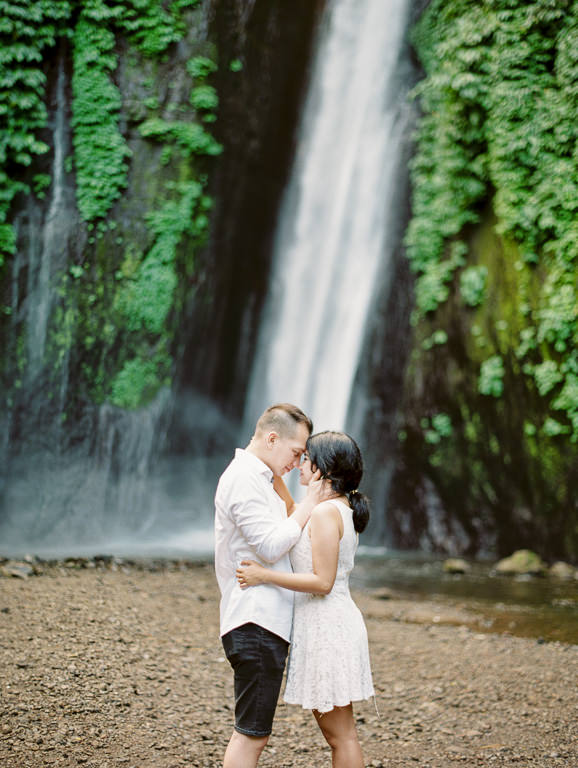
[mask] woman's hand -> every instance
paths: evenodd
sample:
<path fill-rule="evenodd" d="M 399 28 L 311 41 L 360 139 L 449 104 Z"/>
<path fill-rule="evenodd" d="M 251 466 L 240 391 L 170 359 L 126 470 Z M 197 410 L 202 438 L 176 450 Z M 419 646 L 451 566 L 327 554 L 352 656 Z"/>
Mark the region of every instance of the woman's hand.
<path fill-rule="evenodd" d="M 251 560 L 245 560 L 241 562 L 241 566 L 237 568 L 236 573 L 237 579 L 241 588 L 244 589 L 250 586 L 254 586 L 259 584 L 266 583 L 266 579 L 267 569 L 256 562 Z"/>

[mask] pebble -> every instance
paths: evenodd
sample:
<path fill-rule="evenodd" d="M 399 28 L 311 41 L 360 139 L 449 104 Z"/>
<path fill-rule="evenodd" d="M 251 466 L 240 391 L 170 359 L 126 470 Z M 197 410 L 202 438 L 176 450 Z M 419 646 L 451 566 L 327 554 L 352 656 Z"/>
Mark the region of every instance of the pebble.
<path fill-rule="evenodd" d="M 0 622 L 0 664 L 3 696 L 0 702 L 0 765 L 4 768 L 115 768 L 215 768 L 220 764 L 233 724 L 232 674 L 218 639 L 218 596 L 212 566 L 176 567 L 95 559 L 92 568 L 73 561 L 57 567 L 44 563 L 26 563 L 36 569 L 35 577 L 2 581 L 2 611 L 11 617 Z M 577 646 L 478 633 L 445 622 L 461 620 L 440 604 L 402 600 L 392 594 L 385 602 L 380 596 L 366 592 L 354 595 L 367 622 L 379 714 L 371 701 L 354 705 L 366 765 L 375 768 L 449 768 L 453 765 L 543 768 L 578 766 L 575 683 L 578 670 Z M 259 763 L 260 768 L 321 768 L 331 763 L 328 750 L 309 712 L 279 703 L 272 737 Z"/>

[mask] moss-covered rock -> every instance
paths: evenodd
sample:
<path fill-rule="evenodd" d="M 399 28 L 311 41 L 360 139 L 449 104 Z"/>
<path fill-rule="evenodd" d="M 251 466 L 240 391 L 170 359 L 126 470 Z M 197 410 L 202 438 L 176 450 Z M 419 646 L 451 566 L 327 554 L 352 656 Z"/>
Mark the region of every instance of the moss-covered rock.
<path fill-rule="evenodd" d="M 544 575 L 547 569 L 545 564 L 537 553 L 527 550 L 518 550 L 508 557 L 499 561 L 495 566 L 495 571 L 500 574 L 507 575 Z"/>
<path fill-rule="evenodd" d="M 578 577 L 578 572 L 571 564 L 561 561 L 557 561 L 550 566 L 548 573 L 551 577 L 564 580 L 571 580 Z"/>
<path fill-rule="evenodd" d="M 470 564 L 466 561 L 460 558 L 450 558 L 445 560 L 442 566 L 444 573 L 453 574 L 463 574 L 468 573 L 471 569 Z"/>

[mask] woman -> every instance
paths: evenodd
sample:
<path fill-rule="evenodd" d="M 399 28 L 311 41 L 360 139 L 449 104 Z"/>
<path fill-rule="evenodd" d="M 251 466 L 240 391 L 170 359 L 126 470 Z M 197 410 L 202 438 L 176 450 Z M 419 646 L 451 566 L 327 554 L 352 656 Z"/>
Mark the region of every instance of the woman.
<path fill-rule="evenodd" d="M 307 485 L 318 469 L 327 486 L 326 500 L 316 506 L 299 540 L 290 553 L 294 573 L 284 573 L 267 569 L 254 562 L 244 561 L 236 572 L 241 588 L 270 583 L 296 591 L 292 637 L 284 701 L 311 709 L 324 736 L 332 750 L 333 768 L 363 768 L 363 758 L 356 732 L 352 702 L 374 696 L 369 659 L 367 634 L 363 619 L 349 592 L 349 575 L 353 567 L 358 535 L 366 527 L 369 517 L 368 499 L 357 489 L 363 473 L 362 456 L 353 438 L 341 432 L 322 432 L 309 438 L 300 471 L 301 484 Z"/>

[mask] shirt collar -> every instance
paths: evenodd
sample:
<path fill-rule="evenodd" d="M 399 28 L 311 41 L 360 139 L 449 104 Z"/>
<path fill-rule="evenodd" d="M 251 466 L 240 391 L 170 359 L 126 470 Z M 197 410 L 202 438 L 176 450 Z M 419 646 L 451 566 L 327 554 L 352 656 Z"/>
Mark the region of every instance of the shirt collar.
<path fill-rule="evenodd" d="M 235 452 L 235 458 L 245 462 L 253 466 L 254 469 L 265 476 L 269 482 L 273 482 L 273 472 L 263 461 L 256 456 L 245 449 L 237 448 Z"/>

